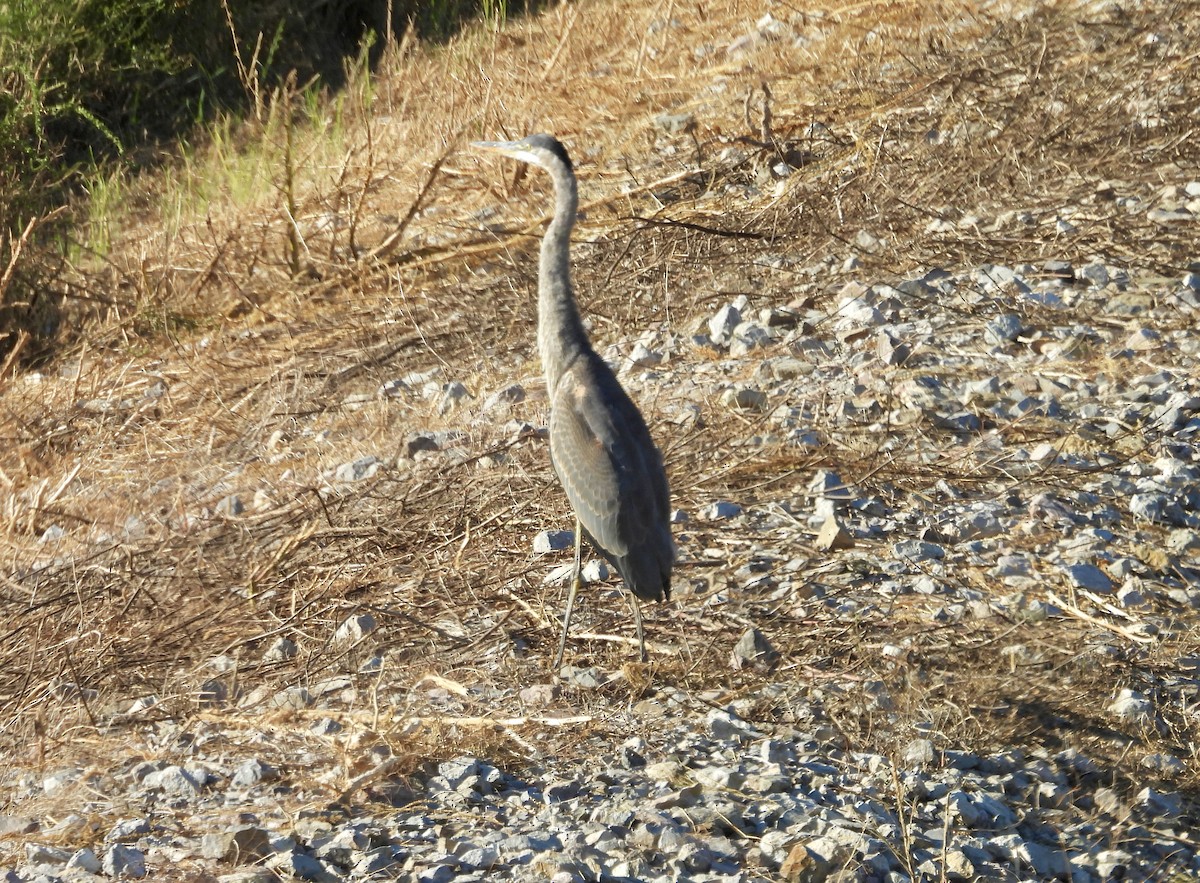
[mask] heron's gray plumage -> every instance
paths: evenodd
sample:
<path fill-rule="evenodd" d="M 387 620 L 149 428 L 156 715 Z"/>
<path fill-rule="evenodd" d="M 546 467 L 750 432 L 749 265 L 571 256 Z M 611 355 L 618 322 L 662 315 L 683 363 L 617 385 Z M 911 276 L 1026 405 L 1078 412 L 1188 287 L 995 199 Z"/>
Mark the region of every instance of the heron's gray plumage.
<path fill-rule="evenodd" d="M 590 543 L 612 564 L 635 596 L 649 600 L 669 599 L 671 566 L 674 552 L 669 529 L 669 493 L 661 458 L 640 413 L 624 391 L 606 363 L 591 351 L 574 362 L 562 375 L 554 393 L 550 422 L 551 453 L 555 469 Z"/>
<path fill-rule="evenodd" d="M 570 276 L 569 242 L 577 211 L 577 185 L 570 160 L 560 142 L 546 135 L 535 135 L 516 142 L 480 142 L 476 145 L 546 168 L 555 185 L 555 213 L 542 241 L 540 254 L 537 339 L 551 403 L 550 438 L 552 462 L 588 542 L 613 565 L 635 597 L 634 610 L 642 653 L 644 642 L 636 597 L 651 600 L 669 599 L 674 550 L 669 527 L 669 490 L 662 459 L 642 416 L 606 362 L 591 348 L 576 305 Z M 560 659 L 579 581 L 577 537 L 576 564 L 559 651 Z"/>

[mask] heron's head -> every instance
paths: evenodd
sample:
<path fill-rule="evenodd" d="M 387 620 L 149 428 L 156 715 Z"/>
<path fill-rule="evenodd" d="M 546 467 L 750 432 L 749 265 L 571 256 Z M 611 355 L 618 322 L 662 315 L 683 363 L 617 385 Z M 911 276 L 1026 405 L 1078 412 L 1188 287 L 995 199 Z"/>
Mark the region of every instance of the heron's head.
<path fill-rule="evenodd" d="M 517 141 L 486 141 L 472 142 L 471 146 L 477 149 L 497 153 L 548 169 L 565 166 L 567 171 L 573 170 L 571 161 L 563 145 L 554 137 L 544 134 L 536 134 Z"/>

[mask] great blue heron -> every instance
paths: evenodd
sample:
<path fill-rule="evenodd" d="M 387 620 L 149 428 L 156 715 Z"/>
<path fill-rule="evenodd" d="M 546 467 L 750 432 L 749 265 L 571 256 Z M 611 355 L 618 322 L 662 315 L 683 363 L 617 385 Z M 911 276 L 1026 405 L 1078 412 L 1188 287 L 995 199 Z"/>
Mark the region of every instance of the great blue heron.
<path fill-rule="evenodd" d="M 577 184 L 572 164 L 561 142 L 543 133 L 512 142 L 473 142 L 473 147 L 498 153 L 545 169 L 553 180 L 556 196 L 554 216 L 542 240 L 539 269 L 537 341 L 551 404 L 549 431 L 552 463 L 576 515 L 574 564 L 562 632 L 553 668 L 560 667 L 581 577 L 581 534 L 616 570 L 630 590 L 641 659 L 646 660 L 643 624 L 638 599 L 669 600 L 674 550 L 669 521 L 669 489 L 662 458 L 639 411 L 604 360 L 592 349 L 575 303 L 569 265 L 569 240 L 577 215 Z"/>

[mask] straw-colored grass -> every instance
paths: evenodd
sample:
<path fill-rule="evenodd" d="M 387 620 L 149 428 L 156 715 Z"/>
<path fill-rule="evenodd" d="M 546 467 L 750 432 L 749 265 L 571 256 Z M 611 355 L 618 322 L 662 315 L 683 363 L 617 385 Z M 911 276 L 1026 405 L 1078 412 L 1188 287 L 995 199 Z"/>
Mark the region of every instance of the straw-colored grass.
<path fill-rule="evenodd" d="M 576 237 L 577 284 L 598 345 L 630 346 L 645 330 L 684 333 L 740 292 L 756 304 L 831 305 L 845 277 L 813 271 L 828 255 L 844 259 L 861 229 L 881 240 L 856 275 L 889 281 L 926 267 L 1093 257 L 1176 276 L 1194 254 L 1194 230 L 1158 226 L 1095 196 L 1105 180 L 1152 203 L 1198 166 L 1196 59 L 1155 50 L 1154 33 L 1196 46 L 1200 4 L 1046 4 L 1015 14 L 1007 4 L 888 2 L 771 8 L 783 35 L 773 37 L 762 6 L 605 1 L 564 5 L 435 47 L 406 42 L 391 47 L 375 80 L 313 109 L 296 96 L 269 119 L 229 129 L 164 172 L 121 184 L 123 203 L 105 206 L 103 257 L 82 258 L 69 292 L 92 322 L 84 343 L 33 373 L 0 375 L 0 757 L 20 769 L 114 762 L 144 721 L 168 718 L 193 731 L 210 721 L 273 734 L 281 756 L 294 749 L 346 754 L 341 776 L 310 785 L 325 796 L 353 787 L 373 743 L 411 759 L 463 751 L 586 750 L 588 738 L 628 728 L 627 708 L 662 683 L 729 698 L 779 678 L 822 696 L 851 744 L 897 744 L 917 716 L 938 720 L 948 741 L 973 747 L 1070 745 L 1111 758 L 1118 775 L 1134 768 L 1099 717 L 1115 683 L 1137 675 L 1096 666 L 1084 638 L 1105 629 L 1142 671 L 1159 670 L 1195 647 L 1196 630 L 1181 629 L 1143 649 L 1105 612 L 1039 625 L 991 618 L 941 626 L 913 595 L 853 625 L 824 620 L 816 605 L 738 594 L 730 605 L 706 604 L 762 544 L 790 535 L 790 553 L 808 560 L 803 579 L 836 590 L 875 557 L 870 549 L 826 554 L 794 541 L 796 528 L 752 535 L 701 523 L 688 528 L 675 606 L 649 612 L 655 652 L 649 671 L 631 665 L 627 642 L 588 640 L 579 654 L 625 675 L 606 689 L 524 709 L 514 691 L 544 679 L 561 599 L 530 550 L 533 533 L 571 521 L 540 439 L 518 434 L 510 420 L 545 424 L 533 336 L 534 234 L 547 206 L 543 183 L 464 151 L 466 139 L 552 131 L 568 142 L 579 167 L 586 213 Z M 677 505 L 693 512 L 720 497 L 778 515 L 822 465 L 876 494 L 923 500 L 942 477 L 986 496 L 999 488 L 1069 488 L 1075 478 L 1061 466 L 1025 479 L 1010 476 L 991 439 L 964 442 L 923 422 L 893 427 L 890 445 L 864 427 L 816 451 L 741 447 L 766 422 L 705 403 L 704 427 L 683 429 L 663 391 L 641 401 L 666 449 Z M 374 615 L 384 675 L 352 684 L 343 715 L 353 739 L 318 744 L 295 723 L 309 715 L 243 699 L 350 673 L 370 652 L 334 646 L 334 629 L 352 613 Z M 381 383 L 425 370 L 466 384 L 476 399 L 445 417 L 421 395 L 375 398 Z M 766 622 L 785 663 L 774 675 L 729 669 L 728 648 L 750 621 Z M 399 458 L 412 431 L 461 429 L 463 457 Z M 625 602 L 593 593 L 578 630 L 628 636 Z M 1197 743 L 1195 720 L 1178 713 L 1165 734 L 1125 734 L 1186 753 Z M 499 417 L 478 410 L 486 395 L 520 381 L 531 396 Z M 367 454 L 387 461 L 372 479 L 344 485 L 329 470 Z M 1032 418 L 996 436 L 1022 445 L 1055 433 Z M 893 714 L 873 709 L 861 687 L 881 679 L 897 699 Z M 263 652 L 280 635 L 299 644 L 295 660 L 264 663 Z M 1002 294 L 956 306 L 964 320 L 1006 307 Z M 241 700 L 205 705 L 200 685 L 214 677 Z M 680 347 L 670 379 L 686 385 L 690 352 Z M 688 129 L 669 133 L 655 117 L 688 114 Z M 955 577 L 992 591 L 982 567 Z M 832 430 L 830 413 L 814 401 L 815 429 Z M 232 493 L 248 508 L 234 517 L 218 507 Z M 1025 662 L 1003 652 L 1014 643 L 1037 649 Z M 763 720 L 787 722 L 788 709 L 762 707 Z M 884 643 L 907 648 L 903 659 L 880 655 Z M 1066 214 L 1078 232 L 1055 232 Z"/>

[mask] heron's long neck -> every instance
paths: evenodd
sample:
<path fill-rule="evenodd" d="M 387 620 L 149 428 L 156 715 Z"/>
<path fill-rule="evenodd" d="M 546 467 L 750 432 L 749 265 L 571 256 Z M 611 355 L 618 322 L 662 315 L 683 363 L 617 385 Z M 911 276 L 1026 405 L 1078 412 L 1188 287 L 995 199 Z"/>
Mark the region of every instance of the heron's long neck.
<path fill-rule="evenodd" d="M 561 373 L 579 353 L 590 347 L 577 308 L 570 279 L 569 242 L 577 207 L 577 189 L 574 175 L 565 168 L 551 170 L 556 192 L 556 204 L 554 216 L 542 241 L 539 268 L 538 348 L 552 401 Z"/>

